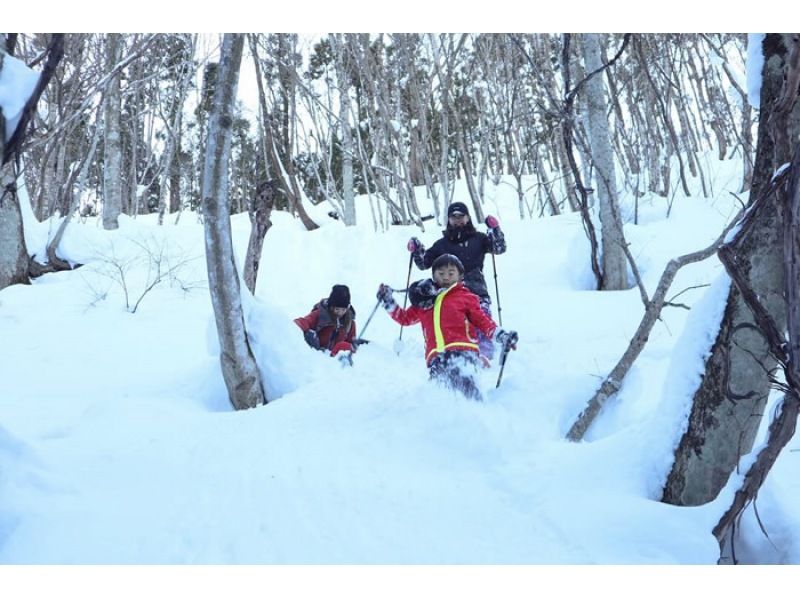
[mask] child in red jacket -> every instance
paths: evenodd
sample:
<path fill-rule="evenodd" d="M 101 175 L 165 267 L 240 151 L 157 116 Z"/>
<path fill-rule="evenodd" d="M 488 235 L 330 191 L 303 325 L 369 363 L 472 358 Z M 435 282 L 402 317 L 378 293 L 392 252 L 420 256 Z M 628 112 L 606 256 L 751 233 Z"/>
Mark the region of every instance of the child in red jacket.
<path fill-rule="evenodd" d="M 348 287 L 344 285 L 334 285 L 328 298 L 322 299 L 314 306 L 309 314 L 294 320 L 304 333 L 304 337 L 308 345 L 317 350 L 325 350 L 330 352 L 331 356 L 335 356 L 340 352 L 353 352 L 356 333 L 355 312 L 350 303 L 350 292 Z"/>
<path fill-rule="evenodd" d="M 433 278 L 416 282 L 409 287 L 408 292 L 412 306 L 407 309 L 400 308 L 394 300 L 391 288 L 381 283 L 377 296 L 391 317 L 403 326 L 421 323 L 425 344 L 425 353 L 431 379 L 463 393 L 468 399 L 483 400 L 475 379 L 479 362 L 478 342 L 475 329 L 479 330 L 489 338 L 511 349 L 515 349 L 518 336 L 516 332 L 501 330 L 481 308 L 478 297 L 463 285 L 464 268 L 460 260 L 452 254 L 443 254 L 432 263 Z"/>

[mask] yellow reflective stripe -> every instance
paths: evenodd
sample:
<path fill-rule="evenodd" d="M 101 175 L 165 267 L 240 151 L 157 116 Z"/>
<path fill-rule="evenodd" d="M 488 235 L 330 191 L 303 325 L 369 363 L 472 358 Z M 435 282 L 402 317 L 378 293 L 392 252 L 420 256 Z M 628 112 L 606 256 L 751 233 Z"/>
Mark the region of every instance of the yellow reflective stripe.
<path fill-rule="evenodd" d="M 478 344 L 474 343 L 462 342 L 453 342 L 455 343 L 450 343 L 445 346 L 445 350 L 455 346 L 469 347 L 471 348 L 478 349 Z"/>
<path fill-rule="evenodd" d="M 431 350 L 426 356 L 426 360 L 430 358 L 434 354 L 440 352 L 445 351 L 453 347 L 457 346 L 471 348 L 477 351 L 479 348 L 478 344 L 465 342 L 454 342 L 443 346 L 441 351 L 437 347 Z"/>
<path fill-rule="evenodd" d="M 442 292 L 436 297 L 434 305 L 433 320 L 435 340 L 435 351 L 440 352 L 444 351 L 445 344 L 444 337 L 441 327 L 441 309 L 444 297 L 450 290 L 457 285 L 453 285 L 446 290 Z"/>

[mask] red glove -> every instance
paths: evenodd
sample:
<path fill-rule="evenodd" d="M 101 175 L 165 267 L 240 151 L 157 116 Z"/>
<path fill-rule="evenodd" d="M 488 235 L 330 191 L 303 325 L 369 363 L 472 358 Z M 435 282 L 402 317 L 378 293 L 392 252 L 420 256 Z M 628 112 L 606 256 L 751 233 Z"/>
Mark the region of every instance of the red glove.
<path fill-rule="evenodd" d="M 418 252 L 421 248 L 421 242 L 416 237 L 412 237 L 407 244 L 407 248 L 410 253 L 414 253 Z"/>
<path fill-rule="evenodd" d="M 488 215 L 485 220 L 485 224 L 491 229 L 493 229 L 499 227 L 499 222 L 494 216 Z"/>

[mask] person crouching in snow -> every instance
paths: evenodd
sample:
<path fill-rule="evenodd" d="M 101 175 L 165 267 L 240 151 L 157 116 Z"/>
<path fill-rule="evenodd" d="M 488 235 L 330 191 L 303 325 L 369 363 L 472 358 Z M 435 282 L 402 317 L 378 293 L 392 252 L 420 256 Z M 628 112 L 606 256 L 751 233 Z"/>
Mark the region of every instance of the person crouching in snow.
<path fill-rule="evenodd" d="M 356 324 L 355 319 L 355 311 L 350 304 L 350 292 L 348 287 L 344 285 L 334 285 L 328 298 L 321 299 L 307 316 L 297 318 L 293 321 L 303 330 L 306 343 L 315 350 L 329 351 L 331 356 L 348 356 L 355 351 Z"/>
<path fill-rule="evenodd" d="M 442 254 L 432 264 L 432 279 L 417 281 L 409 287 L 408 295 L 412 305 L 407 309 L 400 308 L 392 296 L 393 289 L 384 284 L 380 285 L 377 296 L 391 317 L 405 327 L 420 322 L 425 342 L 425 356 L 431 379 L 447 387 L 457 390 L 470 399 L 483 400 L 476 381 L 479 361 L 479 350 L 476 329 L 481 331 L 488 338 L 510 349 L 515 349 L 518 338 L 517 332 L 503 330 L 481 309 L 479 298 L 463 284 L 464 268 L 460 260 L 452 254 Z"/>

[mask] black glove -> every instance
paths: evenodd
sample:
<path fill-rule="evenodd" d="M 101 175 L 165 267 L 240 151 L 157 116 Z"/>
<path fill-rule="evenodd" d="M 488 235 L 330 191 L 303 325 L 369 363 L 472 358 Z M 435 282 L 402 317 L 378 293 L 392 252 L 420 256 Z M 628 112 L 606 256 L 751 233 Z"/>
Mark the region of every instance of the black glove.
<path fill-rule="evenodd" d="M 392 293 L 393 293 L 392 288 L 385 284 L 381 284 L 378 291 L 376 295 L 377 299 L 381 301 L 385 309 L 390 312 L 393 311 L 397 304 L 394 299 Z"/>
<path fill-rule="evenodd" d="M 304 338 L 307 344 L 312 348 L 316 350 L 320 350 L 320 343 L 319 338 L 315 330 L 309 330 L 304 333 Z"/>
<path fill-rule="evenodd" d="M 498 328 L 495 333 L 494 338 L 495 341 L 502 345 L 505 350 L 516 350 L 516 345 L 518 341 L 518 333 L 515 331 L 508 331 Z"/>
<path fill-rule="evenodd" d="M 441 290 L 436 287 L 433 279 L 424 279 L 413 283 L 409 286 L 408 293 L 408 298 L 412 306 L 416 306 L 425 309 L 433 307 L 436 298 Z"/>

